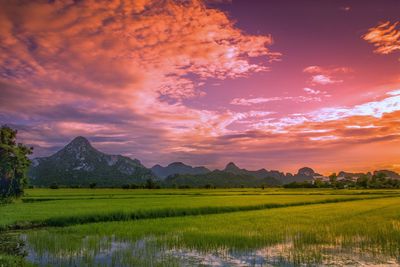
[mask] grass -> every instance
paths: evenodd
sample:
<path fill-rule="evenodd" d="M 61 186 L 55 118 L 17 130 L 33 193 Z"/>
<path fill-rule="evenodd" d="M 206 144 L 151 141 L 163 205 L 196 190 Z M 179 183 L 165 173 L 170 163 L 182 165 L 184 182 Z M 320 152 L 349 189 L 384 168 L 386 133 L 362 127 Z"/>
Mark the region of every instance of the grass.
<path fill-rule="evenodd" d="M 369 258 L 367 262 L 384 262 L 393 257 L 399 264 L 400 246 L 400 191 L 388 190 L 277 189 L 234 189 L 208 190 L 202 189 L 180 190 L 167 189 L 159 190 L 85 189 L 38 189 L 28 190 L 24 198 L 16 203 L 0 206 L 0 228 L 4 235 L 12 233 L 13 229 L 32 229 L 22 232 L 31 255 L 39 265 L 76 266 L 163 266 L 200 265 L 210 258 L 231 266 L 236 260 L 273 264 L 266 259 L 293 264 L 309 263 L 314 264 L 325 263 L 330 256 L 335 265 L 342 265 L 334 259 L 334 255 L 361 255 Z M 0 251 L 0 266 L 23 265 L 21 257 L 6 255 Z M 48 227 L 43 229 L 34 229 L 36 227 Z"/>
<path fill-rule="evenodd" d="M 136 260 L 152 256 L 143 263 L 148 266 L 150 261 L 157 261 L 161 256 L 165 258 L 172 249 L 176 251 L 199 251 L 203 256 L 210 252 L 214 253 L 237 255 L 244 252 L 249 252 L 281 244 L 288 244 L 286 255 L 283 250 L 282 257 L 287 257 L 287 261 L 294 263 L 300 263 L 304 262 L 316 264 L 321 263 L 327 256 L 323 254 L 326 249 L 334 249 L 335 253 L 351 252 L 365 255 L 372 255 L 372 260 L 377 261 L 400 256 L 400 197 L 389 199 L 374 199 L 335 203 L 290 207 L 276 209 L 240 212 L 202 216 L 190 216 L 182 218 L 162 218 L 155 220 L 145 220 L 126 222 L 119 222 L 99 223 L 35 231 L 27 235 L 29 242 L 36 250 L 56 255 L 60 253 L 67 257 L 83 251 L 93 256 L 102 251 L 106 251 L 112 244 L 116 244 L 116 240 L 137 246 L 139 240 L 143 240 L 147 237 L 153 237 L 140 255 L 134 255 L 127 253 L 124 260 Z M 120 250 L 117 254 L 123 252 L 122 246 Z"/>
<path fill-rule="evenodd" d="M 8 205 L 0 206 L 0 230 L 15 229 L 24 229 L 43 226 L 64 226 L 85 223 L 136 219 L 206 214 L 261 209 L 288 206 L 343 201 L 366 198 L 393 196 L 393 191 L 382 191 L 378 194 L 365 191 L 354 191 L 352 195 L 346 190 L 276 190 L 263 190 L 259 189 L 249 190 L 141 190 L 99 189 L 95 190 L 85 189 L 66 189 L 56 190 L 41 189 L 28 191 L 26 196 L 19 202 Z"/>

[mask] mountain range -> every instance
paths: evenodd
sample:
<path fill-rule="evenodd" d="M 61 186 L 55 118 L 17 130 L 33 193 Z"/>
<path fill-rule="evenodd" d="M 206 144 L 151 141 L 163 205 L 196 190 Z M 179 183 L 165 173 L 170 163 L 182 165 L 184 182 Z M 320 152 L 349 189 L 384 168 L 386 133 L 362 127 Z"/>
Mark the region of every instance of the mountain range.
<path fill-rule="evenodd" d="M 239 168 L 232 162 L 228 163 L 223 170 L 210 170 L 203 166 L 195 167 L 179 162 L 174 162 L 164 167 L 158 164 L 149 169 L 142 165 L 139 160 L 119 155 L 109 155 L 95 149 L 86 138 L 78 136 L 63 148 L 51 156 L 33 159 L 29 172 L 30 184 L 36 186 L 49 186 L 53 184 L 64 186 L 88 186 L 94 183 L 100 187 L 115 187 L 125 185 L 144 185 L 148 179 L 155 180 L 162 185 L 168 187 L 178 187 L 182 186 L 197 187 L 209 186 L 224 187 L 274 186 L 297 182 L 309 181 L 321 176 L 309 167 L 302 167 L 296 174 L 286 173 L 275 170 L 260 169 L 253 171 Z M 400 180 L 400 175 L 391 171 L 382 170 L 374 173 L 384 172 L 389 177 Z M 339 176 L 353 177 L 361 175 L 361 173 L 352 173 L 340 172 Z"/>
<path fill-rule="evenodd" d="M 48 157 L 36 158 L 32 160 L 32 164 L 29 171 L 30 183 L 37 186 L 49 186 L 55 183 L 59 185 L 72 186 L 87 186 L 92 183 L 105 187 L 110 186 L 119 186 L 123 184 L 138 183 L 143 183 L 148 179 L 154 179 L 155 177 L 151 171 L 141 164 L 139 160 L 119 155 L 109 155 L 101 152 L 94 148 L 86 138 L 78 136 L 67 145 L 59 151 Z"/>
<path fill-rule="evenodd" d="M 163 179 L 171 175 L 178 174 L 205 174 L 210 172 L 210 170 L 202 166 L 200 167 L 193 167 L 185 164 L 181 162 L 174 162 L 165 167 L 162 166 L 157 164 L 152 167 L 151 170 L 158 178 Z"/>

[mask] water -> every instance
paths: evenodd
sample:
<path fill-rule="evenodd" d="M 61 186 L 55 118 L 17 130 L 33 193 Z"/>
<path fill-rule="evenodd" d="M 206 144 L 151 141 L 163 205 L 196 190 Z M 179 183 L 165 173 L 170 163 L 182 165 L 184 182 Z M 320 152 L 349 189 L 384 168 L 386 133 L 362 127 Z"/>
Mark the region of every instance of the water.
<path fill-rule="evenodd" d="M 386 255 L 372 250 L 356 248 L 345 248 L 335 245 L 311 245 L 296 247 L 291 241 L 253 249 L 240 250 L 227 247 L 209 248 L 191 248 L 182 243 L 178 247 L 176 242 L 169 242 L 164 238 L 148 237 L 136 240 L 122 240 L 112 236 L 108 237 L 88 236 L 81 238 L 71 238 L 65 239 L 66 236 L 57 236 L 53 235 L 43 236 L 28 233 L 20 235 L 25 244 L 26 260 L 39 266 L 222 266 L 337 266 L 400 266 L 400 258 Z"/>

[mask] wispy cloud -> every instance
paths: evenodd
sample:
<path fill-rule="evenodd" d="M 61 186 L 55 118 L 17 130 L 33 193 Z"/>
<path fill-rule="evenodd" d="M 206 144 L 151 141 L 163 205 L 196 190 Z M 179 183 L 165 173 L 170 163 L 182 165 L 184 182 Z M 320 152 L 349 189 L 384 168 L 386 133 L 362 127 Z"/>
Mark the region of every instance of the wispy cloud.
<path fill-rule="evenodd" d="M 340 9 L 346 12 L 350 12 L 352 10 L 351 6 L 342 6 Z"/>
<path fill-rule="evenodd" d="M 377 118 L 381 118 L 385 113 L 390 113 L 395 112 L 400 110 L 400 95 L 395 95 L 382 99 L 383 100 L 369 102 L 358 105 L 351 107 L 342 107 L 324 108 L 318 111 L 313 113 L 313 118 L 318 121 L 337 120 L 353 116 L 369 116 Z"/>
<path fill-rule="evenodd" d="M 307 113 L 293 114 L 290 116 L 278 119 L 259 121 L 254 125 L 255 129 L 259 129 L 277 131 L 281 131 L 291 127 L 311 123 L 324 123 L 332 121 L 335 122 L 339 122 L 342 120 L 353 117 L 376 118 L 382 118 L 385 114 L 389 114 L 397 112 L 400 112 L 400 94 L 384 98 L 378 101 L 372 101 L 350 107 L 335 107 L 323 108 Z"/>
<path fill-rule="evenodd" d="M 396 89 L 398 90 L 393 90 L 386 93 L 388 95 L 395 96 L 400 95 L 400 89 Z"/>
<path fill-rule="evenodd" d="M 312 84 L 316 84 L 325 85 L 329 84 L 340 83 L 344 81 L 342 80 L 336 80 L 329 76 L 321 74 L 317 75 L 312 76 L 311 81 Z"/>
<path fill-rule="evenodd" d="M 373 44 L 376 48 L 373 52 L 380 54 L 389 54 L 394 52 L 400 50 L 400 33 L 399 24 L 400 22 L 396 22 L 392 23 L 388 21 L 379 24 L 375 27 L 370 28 L 366 34 L 361 37 L 368 42 Z"/>
<path fill-rule="evenodd" d="M 303 69 L 303 72 L 313 74 L 321 74 L 330 75 L 340 73 L 350 73 L 354 71 L 351 68 L 347 67 L 324 67 L 316 65 L 311 65 L 313 66 L 309 66 Z"/>
<path fill-rule="evenodd" d="M 345 67 L 324 67 L 316 65 L 312 65 L 305 68 L 303 70 L 304 73 L 307 73 L 312 75 L 310 81 L 308 82 L 312 85 L 325 85 L 338 83 L 342 83 L 343 81 L 344 80 L 334 78 L 334 75 L 351 73 L 353 71 L 351 68 Z"/>
<path fill-rule="evenodd" d="M 308 94 L 315 95 L 326 94 L 326 91 L 322 91 L 310 88 L 304 88 L 303 90 Z"/>
<path fill-rule="evenodd" d="M 311 96 L 285 96 L 281 97 L 277 97 L 261 98 L 263 97 L 255 98 L 234 98 L 230 103 L 230 104 L 235 105 L 248 106 L 260 104 L 264 104 L 270 102 L 281 101 L 290 100 L 288 101 L 301 102 L 321 101 L 321 97 Z M 308 93 L 310 92 L 305 91 Z M 308 89 L 310 88 L 305 88 Z"/>

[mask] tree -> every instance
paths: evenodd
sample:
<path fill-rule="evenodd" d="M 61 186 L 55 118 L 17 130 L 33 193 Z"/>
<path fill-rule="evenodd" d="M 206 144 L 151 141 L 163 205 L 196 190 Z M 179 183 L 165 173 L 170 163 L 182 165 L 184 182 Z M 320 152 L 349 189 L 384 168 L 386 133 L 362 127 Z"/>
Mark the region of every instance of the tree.
<path fill-rule="evenodd" d="M 48 187 L 51 189 L 59 189 L 59 187 L 57 183 L 55 182 L 54 182 Z"/>
<path fill-rule="evenodd" d="M 368 188 L 369 184 L 369 179 L 367 175 L 364 175 L 360 176 L 357 180 L 356 185 L 357 183 L 357 186 L 364 188 Z"/>
<path fill-rule="evenodd" d="M 27 171 L 31 163 L 27 156 L 32 153 L 33 148 L 28 147 L 20 143 L 16 144 L 17 131 L 3 124 L 0 129 L 0 198 L 3 200 L 21 196 L 24 188 L 27 184 Z"/>
<path fill-rule="evenodd" d="M 149 179 L 146 180 L 146 183 L 145 188 L 148 189 L 154 189 L 158 186 L 157 185 L 153 180 L 149 178 Z"/>

